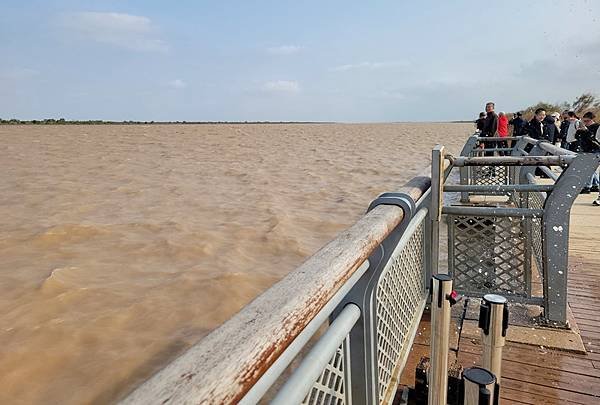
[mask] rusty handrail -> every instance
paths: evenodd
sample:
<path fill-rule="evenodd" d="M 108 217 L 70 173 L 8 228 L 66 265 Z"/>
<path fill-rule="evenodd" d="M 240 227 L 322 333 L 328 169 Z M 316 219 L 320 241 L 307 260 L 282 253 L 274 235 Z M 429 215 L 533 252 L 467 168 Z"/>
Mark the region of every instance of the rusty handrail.
<path fill-rule="evenodd" d="M 124 399 L 122 403 L 234 403 L 240 400 L 268 369 L 370 255 L 405 217 L 402 208 L 394 205 L 379 205 L 359 219 L 355 224 L 340 234 L 280 281 L 255 299 L 230 319 L 149 379 Z M 430 168 L 401 187 L 399 191 L 410 195 L 414 201 L 419 201 L 431 186 Z"/>

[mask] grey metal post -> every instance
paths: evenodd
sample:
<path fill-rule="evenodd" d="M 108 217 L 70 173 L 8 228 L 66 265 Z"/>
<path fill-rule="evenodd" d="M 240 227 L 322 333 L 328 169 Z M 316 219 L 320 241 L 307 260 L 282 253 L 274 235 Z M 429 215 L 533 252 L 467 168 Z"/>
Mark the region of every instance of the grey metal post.
<path fill-rule="evenodd" d="M 463 403 L 465 405 L 488 405 L 497 404 L 499 400 L 496 379 L 493 373 L 483 368 L 477 367 L 474 367 L 463 370 L 463 390 L 464 394 Z"/>
<path fill-rule="evenodd" d="M 511 156 L 523 156 L 523 151 L 527 143 L 526 139 L 520 138 L 513 144 L 513 151 L 511 152 Z M 512 167 L 512 184 L 520 184 L 520 177 L 521 167 L 515 166 L 517 167 Z M 514 199 L 515 203 L 520 202 L 523 194 L 519 192 L 515 192 Z"/>
<path fill-rule="evenodd" d="M 471 156 L 471 151 L 476 147 L 478 142 L 478 138 L 477 133 L 468 139 L 463 148 L 459 156 Z M 467 167 L 459 167 L 460 177 L 460 184 L 465 185 L 469 184 L 469 173 L 471 169 Z M 461 197 L 460 201 L 463 203 L 469 203 L 469 192 L 461 192 Z"/>
<path fill-rule="evenodd" d="M 449 332 L 451 312 L 450 314 L 451 303 L 448 298 L 452 291 L 452 278 L 445 274 L 437 274 L 432 277 L 431 320 L 431 365 L 429 371 L 428 405 L 447 405 L 447 399 Z"/>
<path fill-rule="evenodd" d="M 522 152 L 528 143 L 526 139 L 522 138 L 518 139 L 513 147 L 513 151 L 511 152 L 511 156 L 522 156 L 523 154 Z"/>
<path fill-rule="evenodd" d="M 376 328 L 377 321 L 375 288 L 382 272 L 394 249 L 411 222 L 413 212 L 407 208 L 403 221 L 373 252 L 368 259 L 369 268 L 342 301 L 339 306 L 340 310 L 350 303 L 357 304 L 361 311 L 361 316 L 349 333 L 350 350 L 346 370 L 352 375 L 352 384 L 348 388 L 353 405 L 369 405 L 378 403 L 377 337 Z M 335 310 L 332 319 L 339 311 Z M 408 200 L 413 198 L 405 195 Z M 416 205 L 413 199 L 412 206 Z"/>
<path fill-rule="evenodd" d="M 500 383 L 501 375 L 502 351 L 505 344 L 506 333 L 508 326 L 508 314 L 507 301 L 505 297 L 494 294 L 488 294 L 483 297 L 480 308 L 479 323 L 479 328 L 481 328 L 481 335 L 483 347 L 482 360 L 482 364 L 484 368 L 492 372 L 496 377 L 498 383 Z"/>
<path fill-rule="evenodd" d="M 567 326 L 567 293 L 570 209 L 581 190 L 598 166 L 599 158 L 593 154 L 579 154 L 568 167 L 564 169 L 555 185 L 554 189 L 547 198 L 544 208 L 544 220 L 542 224 L 543 239 L 542 248 L 544 263 L 544 278 L 543 282 L 545 319 L 550 323 L 557 326 Z"/>
<path fill-rule="evenodd" d="M 433 275 L 438 274 L 439 256 L 439 224 L 441 219 L 443 202 L 443 194 L 444 172 L 443 168 L 445 152 L 444 146 L 440 145 L 436 145 L 432 152 L 431 177 L 431 207 L 429 211 L 431 222 L 431 270 Z"/>

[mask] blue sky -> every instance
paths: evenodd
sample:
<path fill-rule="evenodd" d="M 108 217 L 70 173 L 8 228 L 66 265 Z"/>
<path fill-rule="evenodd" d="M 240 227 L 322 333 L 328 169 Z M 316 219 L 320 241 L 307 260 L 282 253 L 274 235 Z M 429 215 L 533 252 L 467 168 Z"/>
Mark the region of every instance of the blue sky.
<path fill-rule="evenodd" d="M 513 111 L 540 100 L 571 101 L 584 91 L 600 92 L 600 6 L 593 0 L 502 1 L 486 3 L 479 1 L 214 1 L 3 1 L 0 16 L 0 117 L 136 120 L 276 120 L 374 122 L 470 119 L 481 110 L 485 100 L 496 100 L 498 110 Z"/>

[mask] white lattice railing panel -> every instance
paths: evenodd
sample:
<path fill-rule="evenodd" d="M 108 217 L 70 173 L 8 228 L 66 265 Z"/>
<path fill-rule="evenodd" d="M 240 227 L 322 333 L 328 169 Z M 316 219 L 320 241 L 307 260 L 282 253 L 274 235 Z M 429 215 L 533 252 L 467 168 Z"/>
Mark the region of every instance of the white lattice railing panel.
<path fill-rule="evenodd" d="M 315 383 L 301 404 L 308 405 L 343 405 L 346 403 L 345 396 L 346 385 L 344 369 L 344 359 L 347 340 L 346 338 L 339 347 L 336 352 L 323 371 L 320 377 Z"/>
<path fill-rule="evenodd" d="M 421 223 L 417 228 L 404 247 L 399 251 L 394 252 L 383 271 L 376 288 L 377 350 L 378 390 L 380 402 L 391 395 L 388 390 L 396 388 L 390 386 L 390 382 L 399 371 L 398 366 L 409 351 L 410 332 L 419 321 L 421 314 L 419 309 L 425 298 L 425 289 L 423 283 L 425 267 L 424 262 L 424 241 L 423 224 Z"/>

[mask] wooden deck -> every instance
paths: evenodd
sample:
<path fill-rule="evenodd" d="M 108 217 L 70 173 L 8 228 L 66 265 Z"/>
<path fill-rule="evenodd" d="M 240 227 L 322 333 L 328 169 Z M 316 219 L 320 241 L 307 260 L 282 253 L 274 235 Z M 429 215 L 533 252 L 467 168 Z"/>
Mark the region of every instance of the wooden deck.
<path fill-rule="evenodd" d="M 503 354 L 501 397 L 501 404 L 600 404 L 600 208 L 591 205 L 597 194 L 579 196 L 572 209 L 571 218 L 569 288 L 569 304 L 580 332 L 587 354 L 579 354 L 512 342 L 507 342 Z M 429 315 L 425 312 L 408 362 L 401 379 L 401 385 L 414 386 L 414 370 L 421 356 L 429 356 Z M 451 354 L 464 368 L 479 364 L 481 349 L 480 340 L 462 336 L 457 339 L 458 351 Z"/>

